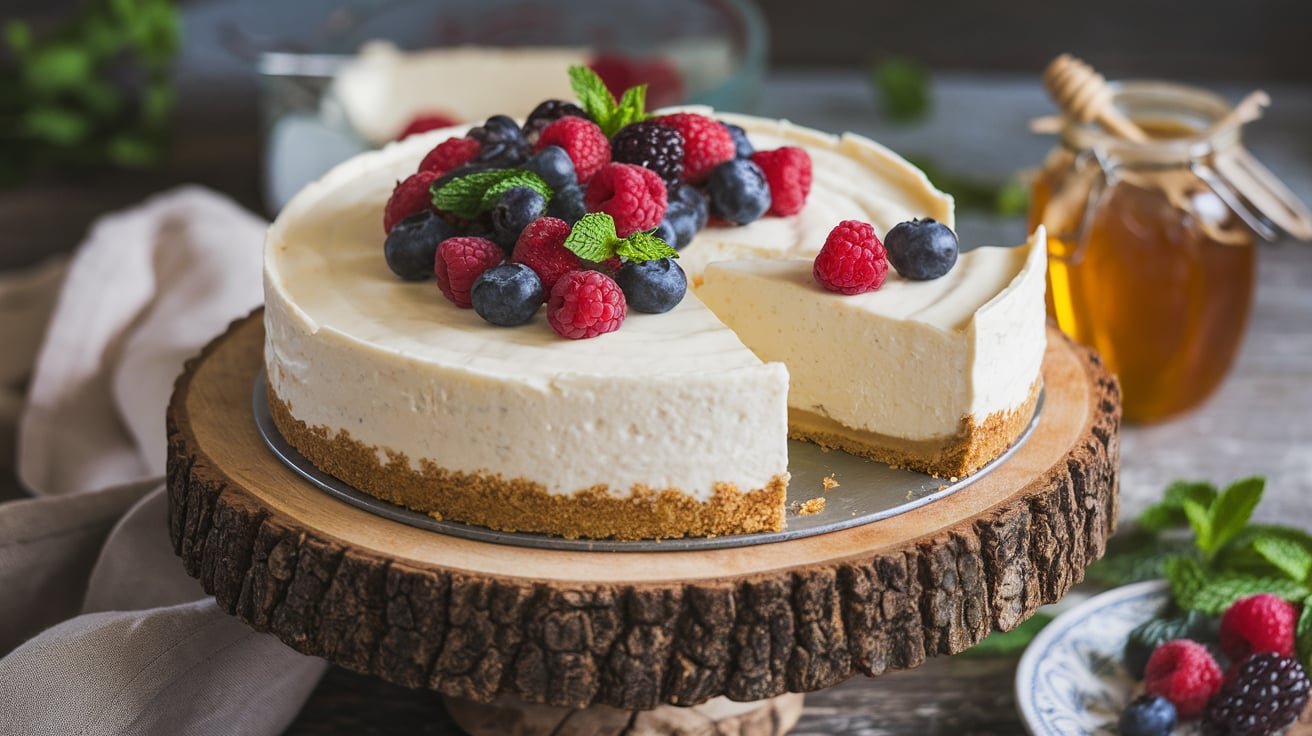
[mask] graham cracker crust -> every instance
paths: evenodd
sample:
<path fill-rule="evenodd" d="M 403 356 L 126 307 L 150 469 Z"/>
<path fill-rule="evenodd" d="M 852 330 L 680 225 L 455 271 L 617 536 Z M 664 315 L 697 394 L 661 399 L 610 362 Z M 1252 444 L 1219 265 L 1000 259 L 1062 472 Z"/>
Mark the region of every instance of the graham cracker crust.
<path fill-rule="evenodd" d="M 942 478 L 958 478 L 970 475 L 1008 449 L 1026 428 L 1033 416 L 1041 384 L 1037 379 L 1023 404 L 1014 409 L 989 415 L 979 422 L 972 417 L 963 417 L 957 435 L 929 440 L 909 440 L 848 428 L 829 418 L 808 411 L 789 407 L 789 437 L 809 441 L 827 449 L 836 449 L 889 464 L 894 467 L 911 469 Z"/>
<path fill-rule="evenodd" d="M 656 489 L 636 485 L 628 496 L 613 496 L 604 484 L 580 490 L 572 494 L 550 494 L 543 485 L 523 478 L 506 479 L 494 473 L 467 473 L 448 470 L 425 458 L 416 471 L 405 455 L 386 448 L 376 448 L 357 441 L 345 429 L 334 433 L 322 426 L 310 426 L 293 416 L 291 408 L 268 388 L 270 415 L 284 438 L 318 468 L 375 497 L 444 519 L 479 525 L 502 531 L 546 533 L 569 538 L 657 539 L 690 536 L 706 537 L 743 533 L 778 531 L 783 528 L 787 475 L 775 475 L 765 487 L 744 492 L 729 483 L 716 483 L 712 497 L 705 503 L 677 489 Z"/>

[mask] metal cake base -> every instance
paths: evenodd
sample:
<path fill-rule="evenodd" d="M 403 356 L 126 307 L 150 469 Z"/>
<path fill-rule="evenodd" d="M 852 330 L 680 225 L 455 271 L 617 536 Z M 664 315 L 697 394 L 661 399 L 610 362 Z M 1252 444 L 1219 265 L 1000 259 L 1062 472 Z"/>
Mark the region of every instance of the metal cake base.
<path fill-rule="evenodd" d="M 615 540 L 569 539 L 543 534 L 500 531 L 459 522 L 442 520 L 375 498 L 316 468 L 284 439 L 273 422 L 267 400 L 265 372 L 261 371 L 253 382 L 252 405 L 255 422 L 265 443 L 282 462 L 319 489 L 362 510 L 405 524 L 453 536 L 499 544 L 558 550 L 632 552 L 678 551 L 740 547 L 791 540 L 833 532 L 878 521 L 915 509 L 954 493 L 981 478 L 1002 463 L 1027 441 L 1040 420 L 1045 394 L 1040 392 L 1032 419 L 1013 445 L 970 477 L 954 481 L 898 468 L 836 450 L 828 451 L 808 442 L 789 440 L 789 485 L 785 529 L 777 532 L 654 540 Z M 817 513 L 803 514 L 798 510 L 806 501 L 823 496 L 825 507 Z M 824 479 L 831 476 L 839 485 L 828 491 L 824 487 Z"/>

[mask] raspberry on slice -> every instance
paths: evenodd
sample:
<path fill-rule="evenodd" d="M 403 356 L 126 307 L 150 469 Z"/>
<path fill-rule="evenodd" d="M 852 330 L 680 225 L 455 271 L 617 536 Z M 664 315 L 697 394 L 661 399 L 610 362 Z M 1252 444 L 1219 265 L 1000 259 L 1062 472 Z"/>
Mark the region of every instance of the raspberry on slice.
<path fill-rule="evenodd" d="M 627 306 L 623 292 L 613 279 L 599 271 L 583 270 L 569 273 L 559 279 L 551 291 L 547 306 L 547 320 L 556 333 L 568 339 L 581 339 L 593 337 L 619 329 L 627 314 Z"/>
<path fill-rule="evenodd" d="M 457 125 L 460 121 L 449 115 L 438 112 L 419 113 L 410 120 L 402 131 L 397 135 L 396 140 L 403 140 L 409 136 L 428 131 Z"/>
<path fill-rule="evenodd" d="M 812 181 L 812 163 L 809 155 L 803 148 L 790 146 L 771 150 L 754 152 L 749 158 L 763 170 L 771 195 L 771 205 L 768 214 L 780 216 L 789 216 L 801 211 L 810 192 Z"/>
<path fill-rule="evenodd" d="M 446 139 L 432 149 L 422 160 L 419 166 L 419 171 L 431 171 L 439 176 L 472 160 L 480 152 L 481 144 L 472 138 L 464 137 Z"/>
<path fill-rule="evenodd" d="M 684 142 L 683 175 L 685 180 L 698 184 L 704 181 L 716 166 L 736 157 L 736 149 L 734 141 L 728 130 L 713 118 L 694 113 L 675 113 L 656 118 L 657 122 L 679 132 Z"/>
<path fill-rule="evenodd" d="M 611 153 L 609 141 L 598 125 L 587 119 L 567 115 L 549 124 L 542 132 L 533 149 L 537 152 L 548 146 L 553 145 L 559 146 L 566 151 L 574 165 L 578 180 L 582 184 L 586 184 L 604 164 L 610 161 Z"/>
<path fill-rule="evenodd" d="M 850 295 L 878 289 L 884 282 L 888 268 L 886 252 L 870 224 L 854 220 L 846 220 L 841 222 L 831 231 L 813 264 L 813 275 L 816 281 L 827 290 Z"/>
<path fill-rule="evenodd" d="M 1165 697 L 1174 704 L 1182 718 L 1195 718 L 1203 712 L 1212 696 L 1220 689 L 1222 678 L 1221 669 L 1205 646 L 1192 640 L 1176 639 L 1162 644 L 1153 652 L 1146 667 L 1144 683 L 1147 692 Z"/>
<path fill-rule="evenodd" d="M 419 171 L 396 184 L 385 206 L 383 224 L 385 233 L 389 233 L 396 224 L 407 217 L 432 207 L 432 199 L 429 188 L 438 175 L 430 171 Z"/>
<path fill-rule="evenodd" d="M 550 293 L 557 281 L 567 273 L 580 269 L 579 257 L 563 245 L 571 230 L 571 226 L 563 220 L 553 217 L 541 217 L 523 229 L 514 247 L 511 261 L 528 265 L 538 276 L 546 292 Z"/>
<path fill-rule="evenodd" d="M 501 263 L 505 253 L 493 241 L 478 237 L 461 236 L 445 239 L 437 249 L 434 269 L 438 285 L 443 294 L 460 308 L 472 307 L 471 289 L 476 279 L 486 270 Z"/>
<path fill-rule="evenodd" d="M 657 173 L 647 168 L 633 164 L 609 163 L 601 168 L 591 181 L 585 193 L 585 202 L 589 212 L 605 212 L 613 217 L 618 237 L 625 238 L 639 230 L 650 230 L 659 225 L 667 210 L 667 190 L 664 182 Z"/>
<path fill-rule="evenodd" d="M 1271 652 L 1283 657 L 1289 657 L 1293 653 L 1298 612 L 1293 604 L 1269 593 L 1263 593 L 1244 598 L 1231 605 L 1221 617 L 1219 639 L 1222 650 L 1232 661 L 1237 662 L 1254 653 Z"/>

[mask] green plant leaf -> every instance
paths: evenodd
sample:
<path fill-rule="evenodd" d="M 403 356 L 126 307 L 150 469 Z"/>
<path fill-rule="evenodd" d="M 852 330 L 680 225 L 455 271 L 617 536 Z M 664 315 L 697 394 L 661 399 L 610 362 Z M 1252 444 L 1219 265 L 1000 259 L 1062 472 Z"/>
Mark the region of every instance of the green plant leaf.
<path fill-rule="evenodd" d="M 664 258 L 678 258 L 678 252 L 663 240 L 650 233 L 640 231 L 634 233 L 617 244 L 615 254 L 631 262 L 642 262 Z"/>
<path fill-rule="evenodd" d="M 584 260 L 595 262 L 602 262 L 614 256 L 619 242 L 613 218 L 609 214 L 598 212 L 586 214 L 575 223 L 565 241 L 564 246 Z"/>
<path fill-rule="evenodd" d="M 1190 499 L 1185 499 L 1182 503 L 1181 507 L 1194 535 L 1195 545 L 1206 554 L 1210 554 L 1215 548 L 1212 543 L 1213 537 L 1212 517 L 1208 508 Z"/>
<path fill-rule="evenodd" d="M 1296 645 L 1298 657 L 1306 668 L 1312 669 L 1312 595 L 1302 600 L 1302 606 L 1300 615 L 1296 625 Z"/>
<path fill-rule="evenodd" d="M 90 55 L 83 49 L 71 44 L 61 44 L 32 51 L 29 55 L 23 69 L 26 84 L 32 89 L 49 94 L 84 84 L 91 76 L 93 67 Z"/>
<path fill-rule="evenodd" d="M 503 194 L 513 188 L 524 187 L 532 189 L 544 197 L 545 201 L 549 202 L 554 191 L 537 173 L 526 170 L 520 170 L 517 175 L 504 178 L 489 187 L 485 192 L 479 206 L 480 212 L 486 212 L 492 209 Z"/>
<path fill-rule="evenodd" d="M 1212 484 L 1204 482 L 1176 481 L 1165 489 L 1163 500 L 1146 508 L 1135 521 L 1139 526 L 1152 531 L 1160 531 L 1171 528 L 1187 528 L 1189 523 L 1183 512 L 1182 505 L 1185 500 L 1190 500 L 1207 508 L 1211 507 L 1218 494 L 1217 488 Z"/>
<path fill-rule="evenodd" d="M 582 65 L 572 65 L 568 71 L 572 88 L 582 108 L 591 118 L 605 129 L 604 121 L 608 121 L 615 113 L 618 106 L 612 94 L 598 75 L 589 67 Z"/>
<path fill-rule="evenodd" d="M 1209 510 L 1210 522 L 1208 545 L 1198 544 L 1205 553 L 1212 554 L 1237 535 L 1248 523 L 1263 494 L 1265 479 L 1260 477 L 1251 477 L 1234 482 L 1222 491 Z"/>
<path fill-rule="evenodd" d="M 609 131 L 602 129 L 610 137 L 627 125 L 644 120 L 646 116 L 646 102 L 647 84 L 641 84 L 627 89 L 622 95 L 615 118 L 608 122 L 613 129 Z"/>
<path fill-rule="evenodd" d="M 883 109 L 890 119 L 900 122 L 911 122 L 924 118 L 930 110 L 930 85 L 929 76 L 923 66 L 909 59 L 901 58 L 891 58 L 873 67 L 871 71 L 871 79 L 883 103 Z"/>
<path fill-rule="evenodd" d="M 1024 650 L 1054 617 L 1046 613 L 1037 613 L 1009 632 L 993 631 L 978 644 L 962 653 L 966 656 L 973 657 L 1001 657 L 1014 655 Z"/>
<path fill-rule="evenodd" d="M 1289 539 L 1273 536 L 1255 538 L 1252 544 L 1253 551 L 1277 570 L 1283 573 L 1292 580 L 1302 582 L 1307 580 L 1312 572 L 1312 551 Z"/>
<path fill-rule="evenodd" d="M 1179 557 L 1196 557 L 1192 538 L 1183 535 L 1167 536 L 1140 531 L 1115 535 L 1109 542 L 1105 556 L 1089 567 L 1086 573 L 1086 580 L 1108 586 L 1116 586 L 1165 577 L 1167 561 Z"/>
<path fill-rule="evenodd" d="M 26 56 L 32 48 L 32 35 L 30 26 L 22 21 L 12 20 L 5 25 L 5 37 L 7 43 L 16 56 L 21 58 Z"/>
<path fill-rule="evenodd" d="M 522 186 L 533 188 L 549 200 L 553 191 L 536 173 L 523 169 L 498 169 L 471 173 L 451 180 L 431 190 L 433 204 L 439 210 L 452 213 L 462 217 L 472 219 L 494 206 L 500 195 L 511 188 Z"/>
<path fill-rule="evenodd" d="M 1260 577 L 1241 574 L 1212 572 L 1195 560 L 1181 559 L 1168 564 L 1167 575 L 1174 601 L 1183 609 L 1199 611 L 1211 615 L 1219 615 L 1238 599 L 1261 593 L 1270 593 L 1291 601 L 1300 601 L 1312 594 L 1306 585 L 1283 578 Z"/>

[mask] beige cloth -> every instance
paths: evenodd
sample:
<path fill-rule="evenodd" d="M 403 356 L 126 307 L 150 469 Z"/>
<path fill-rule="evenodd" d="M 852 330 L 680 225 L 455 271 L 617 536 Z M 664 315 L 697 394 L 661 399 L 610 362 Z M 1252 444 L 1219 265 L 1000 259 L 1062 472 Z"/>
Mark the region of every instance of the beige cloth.
<path fill-rule="evenodd" d="M 0 354 L 0 439 L 11 424 L 21 385 L 29 387 L 18 431 L 17 471 L 32 498 L 0 504 L 0 705 L 0 734 L 278 734 L 289 724 L 325 669 L 324 661 L 297 654 L 270 635 L 257 633 L 222 611 L 183 570 L 169 543 L 162 476 L 166 449 L 164 409 L 183 362 L 234 319 L 261 303 L 260 251 L 265 223 L 214 192 L 188 186 L 158 196 L 131 210 L 99 220 L 64 271 L 57 261 L 25 275 L 0 278 L 0 338 L 10 349 Z"/>

